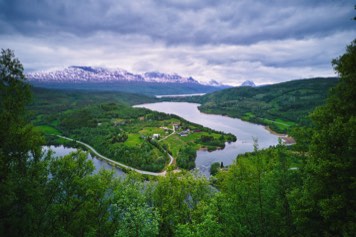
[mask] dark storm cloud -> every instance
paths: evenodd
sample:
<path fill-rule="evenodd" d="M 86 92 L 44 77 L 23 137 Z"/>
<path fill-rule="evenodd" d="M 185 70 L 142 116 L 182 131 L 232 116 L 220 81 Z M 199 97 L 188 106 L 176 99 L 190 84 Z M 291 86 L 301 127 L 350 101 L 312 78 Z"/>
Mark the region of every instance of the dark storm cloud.
<path fill-rule="evenodd" d="M 356 15 L 353 0 L 219 0 L 129 0 L 125 1 L 107 0 L 0 0 L 0 47 L 13 49 L 23 62 L 26 70 L 39 70 L 72 65 L 83 65 L 119 67 L 136 72 L 152 71 L 173 72 L 188 76 L 192 76 L 201 81 L 217 80 L 221 82 L 237 85 L 246 79 L 253 80 L 258 84 L 273 83 L 298 78 L 335 75 L 329 61 L 341 54 L 347 45 L 356 35 L 356 22 L 351 20 Z"/>
<path fill-rule="evenodd" d="M 66 0 L 62 1 L 48 0 L 14 0 L 10 1 L 2 0 L 1 7 L 1 17 L 2 25 L 8 25 L 0 30 L 4 34 L 15 32 L 27 35 L 48 34 L 59 32 L 67 32 L 80 36 L 86 36 L 101 31 L 106 31 L 121 34 L 135 34 L 147 36 L 154 40 L 159 40 L 169 44 L 252 44 L 260 41 L 291 38 L 303 38 L 313 36 L 322 36 L 333 32 L 351 29 L 355 26 L 351 20 L 353 13 L 352 1 L 232 1 L 178 1 L 120 1 L 110 0 L 102 1 Z"/>

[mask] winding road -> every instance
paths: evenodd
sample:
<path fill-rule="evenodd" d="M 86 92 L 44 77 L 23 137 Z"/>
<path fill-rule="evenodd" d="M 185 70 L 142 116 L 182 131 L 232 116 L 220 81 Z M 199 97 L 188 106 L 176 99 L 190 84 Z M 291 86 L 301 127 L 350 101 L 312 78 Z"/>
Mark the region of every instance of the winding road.
<path fill-rule="evenodd" d="M 176 134 L 175 126 L 171 126 L 173 127 L 172 131 L 173 129 L 173 132 L 167 136 L 159 140 L 158 142 L 160 142 L 175 134 Z M 169 154 L 167 151 L 166 152 Z"/>
<path fill-rule="evenodd" d="M 99 153 L 91 146 L 83 142 L 72 139 L 64 136 L 58 135 L 56 135 L 56 136 L 67 140 L 76 142 L 84 146 L 90 150 L 98 157 L 102 159 L 103 159 L 109 163 L 112 163 L 121 167 L 124 168 L 132 170 L 141 174 L 155 176 L 165 176 L 167 172 L 166 171 L 166 170 L 163 171 L 158 173 L 154 172 L 146 171 L 137 169 L 126 165 L 119 162 L 113 160 L 104 156 Z M 170 161 L 167 167 L 172 165 L 172 164 L 174 160 L 173 156 L 171 156 L 166 150 L 166 152 L 170 158 Z"/>

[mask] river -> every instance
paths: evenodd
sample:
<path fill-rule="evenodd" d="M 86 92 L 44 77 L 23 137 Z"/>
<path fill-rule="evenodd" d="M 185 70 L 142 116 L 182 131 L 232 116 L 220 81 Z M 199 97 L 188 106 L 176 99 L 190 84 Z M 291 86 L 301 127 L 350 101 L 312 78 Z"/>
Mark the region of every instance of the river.
<path fill-rule="evenodd" d="M 237 138 L 237 142 L 226 143 L 224 149 L 211 152 L 205 151 L 197 151 L 196 168 L 206 176 L 210 176 L 210 167 L 213 162 L 223 162 L 224 165 L 230 165 L 235 159 L 238 154 L 242 154 L 253 150 L 254 139 L 257 139 L 259 148 L 261 149 L 276 145 L 278 144 L 278 136 L 269 132 L 264 126 L 250 123 L 235 118 L 231 118 L 226 116 L 207 114 L 202 113 L 198 109 L 199 104 L 183 102 L 158 102 L 160 103 L 144 104 L 135 106 L 169 114 L 175 114 L 191 122 L 199 124 L 217 131 L 220 131 L 234 134 Z"/>

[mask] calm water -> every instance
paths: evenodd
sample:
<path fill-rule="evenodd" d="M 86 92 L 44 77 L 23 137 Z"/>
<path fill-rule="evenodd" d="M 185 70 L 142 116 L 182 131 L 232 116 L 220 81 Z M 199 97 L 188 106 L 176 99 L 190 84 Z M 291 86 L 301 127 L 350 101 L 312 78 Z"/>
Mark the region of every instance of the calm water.
<path fill-rule="evenodd" d="M 93 173 L 97 173 L 100 169 L 105 169 L 114 170 L 114 174 L 117 176 L 121 176 L 123 177 L 126 175 L 125 174 L 122 170 L 115 167 L 110 166 L 107 162 L 103 161 L 100 160 L 94 157 L 94 159 L 89 153 L 88 155 L 89 159 L 91 159 L 95 167 L 95 172 Z M 50 149 L 55 153 L 53 154 L 57 157 L 68 155 L 69 153 L 77 151 L 77 149 L 75 148 L 70 148 L 62 146 L 45 146 L 44 145 L 43 150 L 48 151 L 46 150 Z"/>
<path fill-rule="evenodd" d="M 259 148 L 266 148 L 278 144 L 278 136 L 272 134 L 264 128 L 264 126 L 254 124 L 242 121 L 242 120 L 219 115 L 213 115 L 201 113 L 198 109 L 199 104 L 180 102 L 161 102 L 159 103 L 145 104 L 134 106 L 137 107 L 141 107 L 160 112 L 177 115 L 191 122 L 196 123 L 215 130 L 233 134 L 237 137 L 237 141 L 232 143 L 226 143 L 225 149 L 211 152 L 205 151 L 198 151 L 197 153 L 196 166 L 201 172 L 207 176 L 209 176 L 210 165 L 215 162 L 223 162 L 224 165 L 229 165 L 234 161 L 237 155 L 248 152 L 253 151 L 253 140 L 255 137 L 258 141 Z"/>

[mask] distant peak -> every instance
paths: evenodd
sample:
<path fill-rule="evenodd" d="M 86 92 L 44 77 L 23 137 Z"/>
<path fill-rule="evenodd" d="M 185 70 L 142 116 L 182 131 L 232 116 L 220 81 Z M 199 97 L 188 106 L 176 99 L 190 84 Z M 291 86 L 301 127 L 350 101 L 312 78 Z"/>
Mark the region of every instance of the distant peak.
<path fill-rule="evenodd" d="M 221 82 L 220 84 L 218 81 L 211 79 L 208 83 L 208 85 L 215 86 L 221 86 Z"/>
<path fill-rule="evenodd" d="M 175 73 L 171 74 L 169 74 L 158 72 L 147 72 L 143 74 L 144 78 L 146 78 L 146 80 L 154 82 L 160 80 L 158 81 L 172 82 L 191 83 L 198 83 L 196 80 L 191 77 L 183 77 Z"/>
<path fill-rule="evenodd" d="M 256 87 L 255 83 L 253 81 L 247 80 L 243 82 L 240 86 L 241 87 Z"/>

